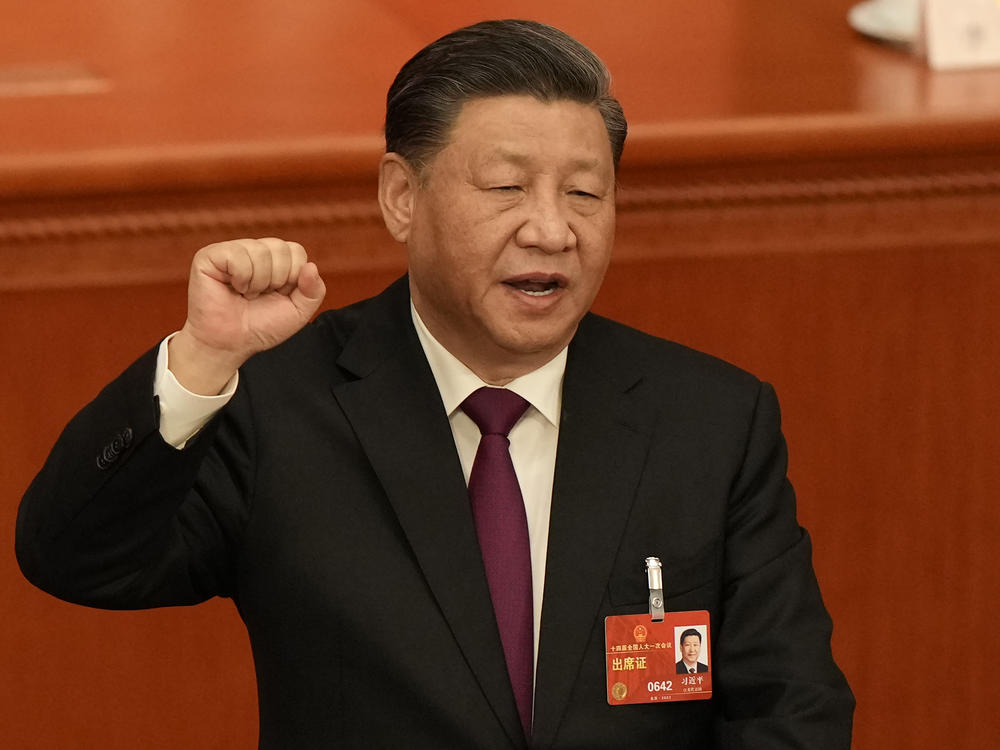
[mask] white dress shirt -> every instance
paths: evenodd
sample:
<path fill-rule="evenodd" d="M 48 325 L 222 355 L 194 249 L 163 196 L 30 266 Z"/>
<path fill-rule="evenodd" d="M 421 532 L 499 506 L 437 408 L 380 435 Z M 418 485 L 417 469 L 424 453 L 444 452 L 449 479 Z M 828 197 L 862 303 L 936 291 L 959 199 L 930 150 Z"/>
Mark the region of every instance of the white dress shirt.
<path fill-rule="evenodd" d="M 513 380 L 505 386 L 532 404 L 509 433 L 510 453 L 525 505 L 530 543 L 533 593 L 535 663 L 537 658 L 543 595 L 549 521 L 561 406 L 562 387 L 567 355 L 565 347 L 553 360 L 536 370 Z M 479 427 L 459 407 L 468 395 L 487 384 L 435 340 L 411 304 L 411 310 L 417 333 L 434 376 L 447 412 L 467 485 L 480 439 Z"/>
<path fill-rule="evenodd" d="M 529 535 L 533 584 L 534 654 L 537 662 L 549 522 L 561 407 L 562 387 L 568 350 L 564 348 L 553 360 L 536 370 L 513 380 L 505 386 L 529 402 L 530 406 L 509 434 L 511 456 L 525 505 Z M 448 417 L 467 485 L 480 439 L 479 428 L 459 407 L 468 395 L 487 384 L 443 347 L 430 333 L 411 304 L 411 313 L 418 337 L 431 368 Z M 153 394 L 158 398 L 160 413 L 159 432 L 168 444 L 180 449 L 230 400 L 238 385 L 238 373 L 220 395 L 208 397 L 191 393 L 180 384 L 169 370 L 168 337 L 159 348 Z"/>

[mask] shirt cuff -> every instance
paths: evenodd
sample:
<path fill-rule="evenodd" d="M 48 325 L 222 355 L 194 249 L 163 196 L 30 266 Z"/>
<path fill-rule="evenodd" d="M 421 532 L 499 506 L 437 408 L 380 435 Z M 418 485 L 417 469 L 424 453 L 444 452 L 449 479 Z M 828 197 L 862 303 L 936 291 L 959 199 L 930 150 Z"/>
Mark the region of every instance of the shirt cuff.
<path fill-rule="evenodd" d="M 204 396 L 193 393 L 182 386 L 169 369 L 168 352 L 168 343 L 177 333 L 173 333 L 160 344 L 158 354 L 153 393 L 158 400 L 160 414 L 159 431 L 164 441 L 176 448 L 182 449 L 234 395 L 238 382 L 238 373 L 227 383 L 222 393 L 216 396 Z"/>

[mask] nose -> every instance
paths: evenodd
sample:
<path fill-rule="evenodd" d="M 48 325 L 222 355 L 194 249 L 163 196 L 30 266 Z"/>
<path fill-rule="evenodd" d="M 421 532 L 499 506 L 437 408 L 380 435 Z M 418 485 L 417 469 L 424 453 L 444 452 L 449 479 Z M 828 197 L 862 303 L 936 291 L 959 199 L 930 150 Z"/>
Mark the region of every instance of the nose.
<path fill-rule="evenodd" d="M 525 207 L 527 211 L 525 219 L 519 228 L 515 238 L 519 246 L 529 248 L 534 247 L 548 254 L 553 254 L 577 248 L 577 237 L 566 214 L 567 208 L 557 196 L 545 196 L 534 194 Z"/>

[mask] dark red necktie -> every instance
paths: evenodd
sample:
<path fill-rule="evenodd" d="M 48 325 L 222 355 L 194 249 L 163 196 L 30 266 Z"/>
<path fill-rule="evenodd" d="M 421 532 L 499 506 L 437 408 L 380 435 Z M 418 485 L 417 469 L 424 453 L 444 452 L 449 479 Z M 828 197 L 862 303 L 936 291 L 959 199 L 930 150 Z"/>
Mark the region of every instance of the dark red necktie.
<path fill-rule="evenodd" d="M 526 737 L 531 736 L 533 677 L 533 601 L 530 546 L 524 503 L 509 452 L 508 433 L 528 408 L 528 402 L 513 392 L 505 389 L 484 387 L 472 393 L 460 407 L 479 426 L 481 438 L 471 472 L 468 489 L 486 573 L 512 687 Z"/>

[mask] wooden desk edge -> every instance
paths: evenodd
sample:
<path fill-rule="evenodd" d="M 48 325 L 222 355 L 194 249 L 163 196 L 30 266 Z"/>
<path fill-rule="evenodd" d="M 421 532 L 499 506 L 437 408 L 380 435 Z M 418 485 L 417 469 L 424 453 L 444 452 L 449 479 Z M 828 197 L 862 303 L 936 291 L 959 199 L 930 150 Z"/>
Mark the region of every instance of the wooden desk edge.
<path fill-rule="evenodd" d="M 182 144 L 158 147 L 16 154 L 0 154 L 0 201 L 49 197 L 192 189 L 258 187 L 263 184 L 328 183 L 343 185 L 372 184 L 384 145 L 380 135 L 344 137 L 330 136 L 267 142 Z M 969 116 L 959 113 L 917 117 L 840 114 L 800 116 L 784 116 L 633 124 L 627 141 L 621 169 L 623 173 L 659 167 L 766 163 L 775 161 L 848 160 L 870 157 L 922 156 L 930 153 L 963 154 L 1000 149 L 1000 113 Z"/>

